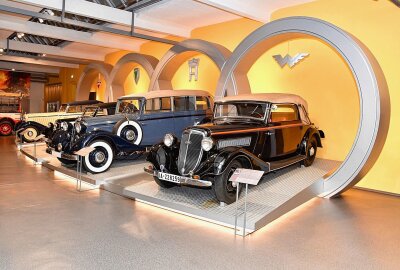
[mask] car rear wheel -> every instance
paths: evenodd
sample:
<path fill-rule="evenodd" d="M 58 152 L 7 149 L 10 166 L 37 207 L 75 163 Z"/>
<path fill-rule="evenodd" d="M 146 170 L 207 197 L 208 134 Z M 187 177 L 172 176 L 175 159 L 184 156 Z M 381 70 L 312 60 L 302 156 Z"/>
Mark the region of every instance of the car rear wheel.
<path fill-rule="evenodd" d="M 230 204 L 236 201 L 236 197 L 237 187 L 230 181 L 229 180 L 232 175 L 237 168 L 241 168 L 243 167 L 241 163 L 237 160 L 233 160 L 227 167 L 224 172 L 220 175 L 216 176 L 214 180 L 214 191 L 218 200 L 227 204 Z"/>
<path fill-rule="evenodd" d="M 303 162 L 303 165 L 306 167 L 311 166 L 315 159 L 317 152 L 317 141 L 315 137 L 315 135 L 308 140 L 305 153 L 306 154 L 306 158 Z"/>
<path fill-rule="evenodd" d="M 113 157 L 114 155 L 113 150 L 111 146 L 108 142 L 101 140 L 96 140 L 87 146 L 95 148 L 89 155 L 83 158 L 83 164 L 85 168 L 88 172 L 96 174 L 97 173 L 101 173 L 107 171 L 110 167 L 113 161 Z"/>
<path fill-rule="evenodd" d="M 29 143 L 34 142 L 34 139 L 39 135 L 39 131 L 35 127 L 31 126 L 25 129 L 25 131 L 26 131 L 22 137 L 22 140 L 25 142 Z"/>
<path fill-rule="evenodd" d="M 171 188 L 177 185 L 174 183 L 162 180 L 160 180 L 157 176 L 153 176 L 153 177 L 155 181 L 160 187 L 165 188 Z"/>
<path fill-rule="evenodd" d="M 8 121 L 1 121 L 0 124 L 0 135 L 3 136 L 8 136 L 12 133 L 13 127 L 12 123 Z"/>

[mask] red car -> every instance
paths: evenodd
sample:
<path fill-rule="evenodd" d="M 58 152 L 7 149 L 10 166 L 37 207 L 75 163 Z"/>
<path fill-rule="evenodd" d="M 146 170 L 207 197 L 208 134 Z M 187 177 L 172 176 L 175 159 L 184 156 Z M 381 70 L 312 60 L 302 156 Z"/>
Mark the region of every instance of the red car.
<path fill-rule="evenodd" d="M 0 112 L 0 135 L 2 136 L 6 136 L 11 135 L 15 125 L 19 122 L 20 122 L 21 116 L 21 114 L 19 113 L 4 113 Z"/>

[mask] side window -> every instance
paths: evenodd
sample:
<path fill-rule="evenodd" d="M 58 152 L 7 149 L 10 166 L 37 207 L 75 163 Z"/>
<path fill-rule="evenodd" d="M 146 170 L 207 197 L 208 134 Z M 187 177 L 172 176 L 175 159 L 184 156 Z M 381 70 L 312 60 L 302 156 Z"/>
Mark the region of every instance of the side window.
<path fill-rule="evenodd" d="M 279 122 L 294 121 L 299 120 L 297 106 L 292 104 L 273 104 L 271 107 L 271 112 L 270 121 L 273 122 Z"/>
<path fill-rule="evenodd" d="M 171 111 L 171 101 L 170 97 L 165 97 L 160 99 L 160 109 L 163 111 Z"/>
<path fill-rule="evenodd" d="M 174 110 L 177 111 L 184 111 L 195 110 L 195 97 L 174 97 Z"/>
<path fill-rule="evenodd" d="M 158 98 L 148 99 L 146 102 L 145 112 L 148 113 L 159 111 L 165 111 L 163 112 L 171 111 L 171 101 L 169 97 L 165 97 L 161 98 Z"/>
<path fill-rule="evenodd" d="M 197 96 L 196 99 L 196 106 L 197 110 L 205 110 L 209 109 L 209 103 L 206 97 L 202 96 Z"/>

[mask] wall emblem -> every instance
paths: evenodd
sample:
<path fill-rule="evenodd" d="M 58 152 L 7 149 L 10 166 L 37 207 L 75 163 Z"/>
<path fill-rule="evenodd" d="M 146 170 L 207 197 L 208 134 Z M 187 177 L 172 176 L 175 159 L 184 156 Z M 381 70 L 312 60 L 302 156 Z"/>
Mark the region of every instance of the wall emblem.
<path fill-rule="evenodd" d="M 292 57 L 288 54 L 284 57 L 283 57 L 280 55 L 273 55 L 273 57 L 281 67 L 282 69 L 286 64 L 291 68 L 297 64 L 306 57 L 309 56 L 309 53 L 299 53 Z"/>
<path fill-rule="evenodd" d="M 133 71 L 135 84 L 138 84 L 140 77 L 140 69 L 137 67 L 136 69 L 135 67 Z"/>
<path fill-rule="evenodd" d="M 188 61 L 189 69 L 189 82 L 193 81 L 192 80 L 192 76 L 194 76 L 194 80 L 197 81 L 198 81 L 198 70 L 200 59 L 198 58 L 194 58 Z"/>

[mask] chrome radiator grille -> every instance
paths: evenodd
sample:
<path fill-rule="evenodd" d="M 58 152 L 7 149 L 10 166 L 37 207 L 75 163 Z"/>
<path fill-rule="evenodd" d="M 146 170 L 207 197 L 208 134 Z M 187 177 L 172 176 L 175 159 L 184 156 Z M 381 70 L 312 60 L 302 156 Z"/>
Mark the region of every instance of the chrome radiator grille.
<path fill-rule="evenodd" d="M 185 131 L 182 136 L 179 153 L 178 164 L 178 169 L 181 175 L 188 175 L 191 171 L 193 172 L 199 164 L 202 157 L 203 151 L 201 147 L 201 142 L 204 136 L 202 132 L 193 130 L 189 131 Z"/>

